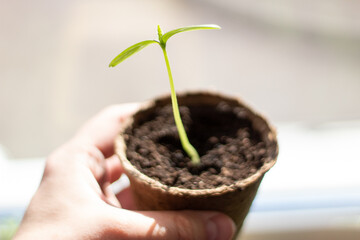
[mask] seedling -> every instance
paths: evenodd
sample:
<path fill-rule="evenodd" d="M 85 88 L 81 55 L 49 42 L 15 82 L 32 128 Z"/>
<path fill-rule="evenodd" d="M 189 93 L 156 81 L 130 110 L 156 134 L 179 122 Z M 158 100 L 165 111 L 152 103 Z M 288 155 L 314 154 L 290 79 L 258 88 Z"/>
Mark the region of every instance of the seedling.
<path fill-rule="evenodd" d="M 220 29 L 220 27 L 216 25 L 197 25 L 193 26 L 189 26 L 176 29 L 163 34 L 159 25 L 157 29 L 158 31 L 158 40 L 146 40 L 133 45 L 126 49 L 113 59 L 109 65 L 109 67 L 113 67 L 117 65 L 129 57 L 142 49 L 147 46 L 154 43 L 159 45 L 163 52 L 167 69 L 169 79 L 170 83 L 171 95 L 172 106 L 175 123 L 178 131 L 182 147 L 191 159 L 193 165 L 195 166 L 200 164 L 200 158 L 198 153 L 195 148 L 191 145 L 189 141 L 181 119 L 175 90 L 170 66 L 167 54 L 166 47 L 167 42 L 169 38 L 178 33 L 195 30 Z"/>

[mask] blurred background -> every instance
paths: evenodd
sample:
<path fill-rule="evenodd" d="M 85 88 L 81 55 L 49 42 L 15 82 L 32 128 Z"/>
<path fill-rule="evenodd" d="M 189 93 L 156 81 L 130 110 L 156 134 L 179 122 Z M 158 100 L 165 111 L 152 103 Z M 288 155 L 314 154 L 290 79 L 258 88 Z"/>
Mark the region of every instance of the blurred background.
<path fill-rule="evenodd" d="M 70 138 L 83 122 L 109 104 L 143 101 L 170 91 L 162 53 L 156 45 L 148 47 L 115 68 L 108 68 L 109 62 L 125 48 L 139 41 L 157 38 L 156 25 L 160 24 L 164 32 L 187 25 L 215 23 L 221 26 L 222 30 L 192 32 L 175 36 L 170 39 L 167 47 L 177 90 L 213 89 L 242 98 L 257 110 L 265 114 L 278 129 L 280 146 L 279 164 L 266 176 L 244 230 L 243 239 L 340 239 L 358 239 L 360 232 L 360 159 L 358 151 L 360 144 L 360 1 L 352 0 L 273 0 L 264 2 L 243 0 L 102 0 L 67 0 L 59 1 L 31 0 L 0 0 L 0 179 L 2 183 L 0 187 L 0 237 L 21 218 L 23 210 L 41 178 L 44 159 L 52 150 Z M 307 162 L 314 167 L 308 170 Z"/>

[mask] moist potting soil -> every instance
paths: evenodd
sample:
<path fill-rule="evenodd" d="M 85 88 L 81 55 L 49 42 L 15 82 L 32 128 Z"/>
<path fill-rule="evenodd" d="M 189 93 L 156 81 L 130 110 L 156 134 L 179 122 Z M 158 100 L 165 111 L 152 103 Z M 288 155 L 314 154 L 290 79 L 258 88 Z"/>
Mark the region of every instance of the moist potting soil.
<path fill-rule="evenodd" d="M 126 155 L 130 162 L 140 171 L 146 175 L 168 186 L 192 189 L 210 189 L 225 185 L 230 185 L 237 181 L 247 178 L 256 172 L 266 161 L 270 161 L 277 154 L 276 143 L 268 145 L 261 139 L 261 134 L 254 129 L 249 118 L 249 111 L 242 106 L 232 107 L 222 101 L 216 107 L 210 106 L 180 106 L 180 111 L 183 123 L 191 143 L 198 151 L 201 158 L 201 165 L 193 166 L 190 159 L 182 149 L 174 119 L 171 104 L 156 108 L 147 118 L 138 122 L 131 128 L 126 129 L 124 136 L 127 147 Z"/>

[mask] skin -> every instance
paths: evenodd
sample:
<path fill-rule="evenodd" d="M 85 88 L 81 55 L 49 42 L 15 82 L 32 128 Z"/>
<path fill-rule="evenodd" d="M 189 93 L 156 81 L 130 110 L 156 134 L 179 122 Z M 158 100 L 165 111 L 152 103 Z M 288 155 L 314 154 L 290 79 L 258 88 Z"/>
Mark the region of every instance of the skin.
<path fill-rule="evenodd" d="M 137 211 L 131 199 L 131 192 L 128 188 L 115 195 L 110 188 L 110 184 L 119 178 L 123 172 L 120 162 L 114 154 L 114 139 L 125 119 L 138 108 L 138 104 L 128 104 L 111 106 L 105 109 L 85 124 L 72 139 L 56 150 L 47 159 L 42 180 L 38 189 L 30 203 L 14 239 L 16 240 L 27 239 L 176 239 L 231 239 L 235 230 L 235 225 L 229 217 L 220 213 L 209 211 Z"/>

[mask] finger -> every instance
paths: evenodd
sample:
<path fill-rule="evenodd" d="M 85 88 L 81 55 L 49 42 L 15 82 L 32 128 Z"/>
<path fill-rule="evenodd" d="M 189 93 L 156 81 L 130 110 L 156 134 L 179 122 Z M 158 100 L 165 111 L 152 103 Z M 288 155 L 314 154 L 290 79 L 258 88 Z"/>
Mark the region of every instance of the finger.
<path fill-rule="evenodd" d="M 122 208 L 130 210 L 136 210 L 136 206 L 134 202 L 132 193 L 129 180 L 125 174 L 123 175 L 122 175 L 120 179 L 116 181 L 112 184 L 112 189 L 115 194 L 117 199 L 120 203 L 122 207 Z"/>
<path fill-rule="evenodd" d="M 112 183 L 120 178 L 121 174 L 123 173 L 123 169 L 120 161 L 117 155 L 114 155 L 106 159 L 105 163 L 106 173 L 108 178 L 107 180 L 111 183 Z"/>
<path fill-rule="evenodd" d="M 194 211 L 175 211 L 153 212 L 137 212 L 120 209 L 112 209 L 110 214 L 112 219 L 108 219 L 109 227 L 109 231 L 113 238 L 140 239 L 208 239 L 227 240 L 231 239 L 235 231 L 235 226 L 232 220 L 227 216 L 221 213 L 206 211 L 208 212 Z"/>
<path fill-rule="evenodd" d="M 93 176 L 98 182 L 102 179 L 105 172 L 105 160 L 103 155 L 99 149 L 93 146 L 87 145 L 80 145 L 70 140 L 69 142 L 60 147 L 53 152 L 47 159 L 44 172 L 44 176 L 51 175 L 59 175 L 63 178 L 67 177 L 71 178 L 72 175 L 76 176 L 83 172 L 84 169 L 90 170 Z"/>
<path fill-rule="evenodd" d="M 136 206 L 134 202 L 130 186 L 128 186 L 118 193 L 116 195 L 117 200 L 119 201 L 122 207 L 123 208 L 129 210 L 136 210 Z"/>
<path fill-rule="evenodd" d="M 50 183 L 57 191 L 62 190 L 74 196 L 81 196 L 80 192 L 88 194 L 91 193 L 85 189 L 89 186 L 94 192 L 100 196 L 104 195 L 100 186 L 106 182 L 105 166 L 105 160 L 103 155 L 97 148 L 83 145 L 77 145 L 70 141 L 52 153 L 47 159 L 42 180 L 42 184 L 46 183 Z M 83 194 L 84 199 L 90 197 Z"/>
<path fill-rule="evenodd" d="M 113 206 L 121 208 L 121 204 L 120 203 L 116 197 L 109 183 L 107 183 L 103 188 L 104 198 L 103 200 L 109 204 Z"/>
<path fill-rule="evenodd" d="M 128 117 L 138 109 L 140 105 L 137 103 L 127 103 L 129 104 L 114 105 L 106 108 L 94 117 L 87 122 L 85 124 L 78 132 L 73 139 L 83 144 L 93 145 L 99 149 L 103 153 L 105 157 L 111 157 L 114 153 L 114 140 L 120 129 L 122 125 Z"/>

